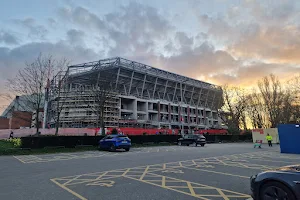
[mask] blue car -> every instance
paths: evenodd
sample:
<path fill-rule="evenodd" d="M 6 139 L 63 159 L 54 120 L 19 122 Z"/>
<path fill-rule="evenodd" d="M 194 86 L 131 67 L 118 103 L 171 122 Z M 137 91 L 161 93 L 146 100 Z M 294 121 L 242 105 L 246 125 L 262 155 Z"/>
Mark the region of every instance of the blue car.
<path fill-rule="evenodd" d="M 129 151 L 131 146 L 131 141 L 127 136 L 123 135 L 108 135 L 99 141 L 99 149 L 101 150 L 105 150 L 114 151 L 117 149 L 124 149 L 127 151 Z"/>

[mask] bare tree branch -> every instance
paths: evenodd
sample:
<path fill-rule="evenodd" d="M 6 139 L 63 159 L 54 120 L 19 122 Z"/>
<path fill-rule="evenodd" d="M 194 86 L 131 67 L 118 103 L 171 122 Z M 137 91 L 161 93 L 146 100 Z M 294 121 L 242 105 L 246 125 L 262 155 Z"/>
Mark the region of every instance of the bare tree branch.
<path fill-rule="evenodd" d="M 47 79 L 53 75 L 60 67 L 60 62 L 56 61 L 51 55 L 45 55 L 40 54 L 34 61 L 26 63 L 26 67 L 18 71 L 17 75 L 13 78 L 7 81 L 7 88 L 13 93 L 18 96 L 22 96 L 22 100 L 24 101 L 24 106 L 26 106 L 29 111 L 36 113 L 36 119 L 35 121 L 36 131 L 38 134 L 40 126 L 39 121 L 39 117 L 40 109 L 42 109 L 44 105 L 44 91 L 47 83 Z"/>

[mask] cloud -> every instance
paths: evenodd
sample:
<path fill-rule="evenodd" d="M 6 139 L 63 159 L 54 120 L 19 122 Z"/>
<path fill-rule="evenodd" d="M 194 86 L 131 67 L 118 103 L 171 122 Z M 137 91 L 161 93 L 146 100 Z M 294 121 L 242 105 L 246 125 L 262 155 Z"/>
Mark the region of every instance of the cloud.
<path fill-rule="evenodd" d="M 44 41 L 46 34 L 47 36 L 48 31 L 43 25 L 39 25 L 37 24 L 35 19 L 31 18 L 27 18 L 25 19 L 14 19 L 13 22 L 18 25 L 19 25 L 27 29 L 28 31 L 28 37 L 32 39 L 43 39 Z"/>
<path fill-rule="evenodd" d="M 94 35 L 101 36 L 101 38 L 105 40 L 108 48 L 107 56 L 121 56 L 130 57 L 131 55 L 142 56 L 153 52 L 158 43 L 164 41 L 167 37 L 169 32 L 173 28 L 169 21 L 165 19 L 165 17 L 160 14 L 156 8 L 135 2 L 132 2 L 124 6 L 121 6 L 117 11 L 104 15 L 100 17 L 96 14 L 83 7 L 79 6 L 72 8 L 67 8 L 67 7 L 59 9 L 59 15 L 62 20 L 73 23 L 81 28 L 81 30 L 86 29 L 94 30 Z"/>
<path fill-rule="evenodd" d="M 293 20 L 299 16 L 299 9 L 297 9 L 297 1 L 295 0 L 281 1 L 272 1 L 268 2 L 260 1 L 253 0 L 255 1 L 247 1 L 243 2 L 244 10 L 246 9 L 252 17 L 254 19 L 260 23 L 266 24 L 267 25 L 284 24 L 288 23 L 292 20 Z"/>
<path fill-rule="evenodd" d="M 1 70 L 0 79 L 0 86 L 1 84 L 0 90 L 4 90 L 5 83 L 8 78 L 13 78 L 19 69 L 23 68 L 25 66 L 25 62 L 30 62 L 37 58 L 40 53 L 47 55 L 52 55 L 56 59 L 67 58 L 72 64 L 76 64 L 96 60 L 103 58 L 103 55 L 96 53 L 92 49 L 84 48 L 80 46 L 70 46 L 66 41 L 60 41 L 56 43 L 42 42 L 31 43 L 25 44 L 15 48 L 0 48 L 0 72 Z"/>
<path fill-rule="evenodd" d="M 296 21 L 300 16 L 300 11 L 299 6 L 296 6 L 296 1 L 265 2 L 250 0 L 252 1 L 247 1 L 237 6 L 230 7 L 225 14 L 212 16 L 205 14 L 199 15 L 199 22 L 206 28 L 210 40 L 219 42 L 224 48 L 228 52 L 239 59 L 245 60 L 250 59 L 262 60 L 269 63 L 275 63 L 300 64 L 300 26 Z"/>
<path fill-rule="evenodd" d="M 228 48 L 232 53 L 241 57 L 248 58 L 254 58 L 268 60 L 272 62 L 285 63 L 296 63 L 300 64 L 300 26 L 290 26 L 282 27 L 274 26 L 268 27 L 256 26 L 256 28 L 250 29 L 244 32 L 244 36 L 235 41 L 235 43 Z"/>
<path fill-rule="evenodd" d="M 14 35 L 10 33 L 4 31 L 0 31 L 0 43 L 3 42 L 4 44 L 11 45 L 15 45 L 19 44 L 19 39 Z"/>
<path fill-rule="evenodd" d="M 163 57 L 160 58 L 160 66 L 168 70 L 173 71 L 180 74 L 183 74 L 190 77 L 197 78 L 202 75 L 207 76 L 213 73 L 220 73 L 224 71 L 231 71 L 236 69 L 239 65 L 239 60 L 234 59 L 228 52 L 220 50 L 216 50 L 212 45 L 207 42 L 205 42 L 195 48 L 188 51 L 183 52 L 177 55 L 174 55 L 167 58 Z M 186 41 L 189 43 L 191 41 Z"/>
<path fill-rule="evenodd" d="M 66 8 L 68 7 L 60 8 L 58 11 L 60 18 L 67 22 L 70 22 L 82 26 L 80 27 L 95 29 L 99 31 L 105 29 L 105 26 L 103 20 L 101 19 L 95 14 L 91 12 L 85 8 L 80 6 L 73 8 Z"/>
<path fill-rule="evenodd" d="M 69 29 L 71 30 L 67 31 L 67 35 L 69 43 L 73 45 L 82 45 L 84 44 L 83 39 L 83 38 L 85 34 L 83 31 L 74 29 Z"/>
<path fill-rule="evenodd" d="M 191 49 L 194 42 L 194 38 L 190 37 L 189 37 L 183 32 L 177 32 L 175 36 L 175 40 L 179 43 L 180 47 L 180 51 L 183 52 L 189 51 Z"/>
<path fill-rule="evenodd" d="M 257 84 L 257 81 L 262 79 L 262 77 L 267 76 L 272 73 L 279 77 L 281 81 L 285 81 L 289 79 L 295 75 L 293 74 L 295 74 L 300 71 L 300 67 L 296 65 L 290 65 L 274 63 L 254 62 L 251 63 L 245 64 L 237 69 L 233 74 L 219 73 L 208 77 L 208 80 L 216 84 L 223 85 L 223 84 L 227 84 L 238 85 L 244 87 L 252 87 L 252 86 Z"/>
<path fill-rule="evenodd" d="M 163 17 L 155 8 L 138 3 L 133 2 L 125 6 L 121 7 L 121 11 L 113 13 L 106 15 L 106 24 L 109 37 L 114 43 L 108 54 L 112 56 L 121 55 L 130 56 L 130 54 L 137 54 L 140 56 L 153 53 L 159 45 L 158 43 L 163 43 L 164 39 L 165 41 L 173 28 L 170 22 Z"/>
<path fill-rule="evenodd" d="M 58 22 L 54 19 L 51 17 L 47 19 L 47 22 L 50 27 L 55 28 L 57 26 Z"/>

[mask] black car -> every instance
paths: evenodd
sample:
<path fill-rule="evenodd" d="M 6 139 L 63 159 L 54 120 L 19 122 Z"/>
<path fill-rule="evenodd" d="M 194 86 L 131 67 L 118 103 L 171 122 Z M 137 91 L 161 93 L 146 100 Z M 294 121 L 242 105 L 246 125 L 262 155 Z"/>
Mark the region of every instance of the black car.
<path fill-rule="evenodd" d="M 197 146 L 198 144 L 202 146 L 204 146 L 206 143 L 206 138 L 202 135 L 186 135 L 182 138 L 178 139 L 178 145 L 188 145 L 186 146 L 192 145 Z"/>
<path fill-rule="evenodd" d="M 252 196 L 254 200 L 300 200 L 300 165 L 294 165 L 292 166 L 287 166 L 277 169 L 263 172 L 251 177 L 251 184 Z"/>

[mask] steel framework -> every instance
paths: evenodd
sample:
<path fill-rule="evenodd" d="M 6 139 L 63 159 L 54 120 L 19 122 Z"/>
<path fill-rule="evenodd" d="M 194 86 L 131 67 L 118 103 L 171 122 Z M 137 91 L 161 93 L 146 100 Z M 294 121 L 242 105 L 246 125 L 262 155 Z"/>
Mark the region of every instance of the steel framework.
<path fill-rule="evenodd" d="M 115 82 L 116 88 L 121 95 L 133 96 L 145 99 L 152 99 L 185 104 L 200 107 L 204 107 L 212 109 L 219 109 L 222 105 L 222 91 L 221 87 L 201 81 L 177 74 L 156 68 L 140 63 L 118 57 L 116 58 L 104 59 L 102 60 L 70 66 L 66 74 L 67 77 L 77 83 L 90 82 L 95 79 L 99 74 L 104 73 L 100 76 L 110 76 Z"/>
<path fill-rule="evenodd" d="M 68 85 L 67 89 L 63 91 L 63 94 L 68 96 L 70 102 L 74 102 L 74 105 L 69 103 L 68 109 L 77 107 L 77 113 L 87 112 L 79 108 L 84 106 L 80 101 L 80 96 L 72 91 L 88 90 L 87 86 L 95 84 L 101 79 L 110 79 L 115 86 L 115 89 L 119 96 L 123 96 L 132 97 L 140 99 L 159 101 L 163 103 L 176 104 L 180 107 L 192 107 L 207 110 L 216 111 L 222 107 L 222 89 L 218 86 L 166 71 L 143 64 L 118 57 L 115 58 L 105 59 L 98 61 L 69 66 L 66 72 L 62 72 L 53 78 L 50 85 L 50 89 L 49 102 L 54 102 L 57 96 L 58 86 L 63 83 Z M 115 121 L 118 116 L 118 108 L 120 111 L 120 105 L 116 99 L 112 104 L 107 106 L 107 122 L 112 126 L 117 126 Z M 75 121 L 84 121 L 93 120 L 91 116 L 77 114 L 73 118 L 66 116 L 61 118 L 68 122 Z M 54 109 L 55 105 L 49 108 L 51 114 Z M 112 122 L 109 117 L 111 114 L 114 120 Z"/>

